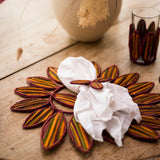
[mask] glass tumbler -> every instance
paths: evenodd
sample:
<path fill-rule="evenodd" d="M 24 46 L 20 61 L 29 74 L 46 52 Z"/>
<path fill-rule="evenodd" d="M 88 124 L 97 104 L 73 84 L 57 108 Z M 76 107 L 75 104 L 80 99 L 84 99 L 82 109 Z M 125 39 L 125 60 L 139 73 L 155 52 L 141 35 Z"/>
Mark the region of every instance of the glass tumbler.
<path fill-rule="evenodd" d="M 160 13 L 158 9 L 150 8 L 137 8 L 133 10 L 132 11 L 132 23 L 130 24 L 129 35 L 129 46 L 130 56 L 130 60 L 134 63 L 145 65 L 151 64 L 152 63 L 156 60 L 157 50 L 158 50 L 159 38 L 160 30 L 159 25 L 160 17 Z"/>

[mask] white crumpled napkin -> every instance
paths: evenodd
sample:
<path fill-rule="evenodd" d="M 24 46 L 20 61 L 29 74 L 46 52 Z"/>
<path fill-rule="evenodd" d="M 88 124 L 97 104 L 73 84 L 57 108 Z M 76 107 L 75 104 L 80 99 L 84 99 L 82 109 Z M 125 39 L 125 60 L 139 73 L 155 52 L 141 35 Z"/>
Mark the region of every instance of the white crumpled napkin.
<path fill-rule="evenodd" d="M 141 120 L 141 116 L 137 104 L 133 102 L 132 98 L 129 94 L 127 89 L 118 85 L 107 82 L 103 83 L 103 89 L 99 90 L 94 89 L 89 86 L 80 85 L 74 84 L 70 84 L 71 81 L 76 80 L 92 80 L 96 79 L 96 70 L 93 64 L 89 61 L 82 57 L 68 57 L 61 63 L 58 69 L 58 76 L 64 85 L 71 90 L 78 93 L 76 101 L 74 107 L 74 114 L 76 121 L 80 123 L 89 135 L 94 139 L 98 141 L 103 141 L 102 133 L 105 128 L 114 139 L 116 144 L 119 146 L 122 146 L 122 140 L 130 125 L 133 119 L 134 119 L 138 122 L 142 121 Z"/>

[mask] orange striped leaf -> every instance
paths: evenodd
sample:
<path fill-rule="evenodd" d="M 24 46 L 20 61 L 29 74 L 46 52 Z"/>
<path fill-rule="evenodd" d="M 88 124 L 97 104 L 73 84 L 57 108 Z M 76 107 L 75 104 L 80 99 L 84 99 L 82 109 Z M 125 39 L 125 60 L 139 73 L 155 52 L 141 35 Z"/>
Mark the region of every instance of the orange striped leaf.
<path fill-rule="evenodd" d="M 28 83 L 33 86 L 37 87 L 41 87 L 42 88 L 54 90 L 55 89 L 59 86 L 58 85 L 49 79 L 44 77 L 28 77 L 27 80 Z"/>
<path fill-rule="evenodd" d="M 54 113 L 54 110 L 50 107 L 46 108 L 42 108 L 35 111 L 28 116 L 23 125 L 23 128 L 27 129 L 30 128 L 34 128 L 41 125 L 42 124 L 48 119 L 48 117 Z"/>
<path fill-rule="evenodd" d="M 100 83 L 111 81 L 111 79 L 109 78 L 105 78 L 99 77 L 101 78 L 96 78 L 98 79 L 94 80 Z"/>
<path fill-rule="evenodd" d="M 16 102 L 12 107 L 11 105 L 11 109 L 12 111 L 25 112 L 30 112 L 37 109 L 42 108 L 42 107 L 47 105 L 48 103 L 49 105 L 49 101 L 48 99 L 36 98 L 27 98 L 29 99 L 22 100 L 18 102 Z"/>
<path fill-rule="evenodd" d="M 24 86 L 26 87 L 21 87 L 17 88 L 14 90 L 16 94 L 17 94 L 23 97 L 30 98 L 28 97 L 32 98 L 41 97 L 46 97 L 50 95 L 50 92 L 49 91 L 42 88 L 34 87 Z"/>
<path fill-rule="evenodd" d="M 129 86 L 128 89 L 130 95 L 133 96 L 148 92 L 153 88 L 154 84 L 153 82 L 140 82 L 142 83 L 137 83 Z"/>
<path fill-rule="evenodd" d="M 138 95 L 134 97 L 133 96 L 133 101 L 138 104 L 142 105 L 149 104 L 147 105 L 151 104 L 154 104 L 160 102 L 160 94 L 156 93 L 158 94 L 154 93 L 148 93 L 144 94 Z"/>
<path fill-rule="evenodd" d="M 69 82 L 72 84 L 87 85 L 91 83 L 91 81 L 89 80 L 76 80 Z"/>
<path fill-rule="evenodd" d="M 96 70 L 97 79 L 99 76 L 100 78 L 101 73 L 101 69 L 99 65 L 95 62 L 92 62 Z"/>
<path fill-rule="evenodd" d="M 57 93 L 56 92 L 53 96 L 56 101 L 66 106 L 73 108 L 76 100 L 76 96 L 71 94 Z"/>
<path fill-rule="evenodd" d="M 149 115 L 153 116 L 158 117 L 160 116 L 160 105 L 140 105 L 139 107 L 141 114 L 145 115 Z"/>
<path fill-rule="evenodd" d="M 98 90 L 103 88 L 103 85 L 97 81 L 92 81 L 90 84 L 90 85 L 93 89 L 97 89 Z"/>
<path fill-rule="evenodd" d="M 160 137 L 160 135 L 158 134 L 159 133 L 151 129 L 141 125 L 136 124 L 132 124 L 129 129 L 128 132 L 128 134 L 137 139 L 148 141 L 155 141 L 159 139 Z"/>
<path fill-rule="evenodd" d="M 118 77 L 119 73 L 118 67 L 115 65 L 113 65 L 105 69 L 102 73 L 101 77 L 104 78 L 108 78 L 112 81 L 116 79 Z"/>
<path fill-rule="evenodd" d="M 48 77 L 58 83 L 62 84 L 62 83 L 59 78 L 57 74 L 57 72 L 58 68 L 54 67 L 48 67 L 47 71 Z"/>
<path fill-rule="evenodd" d="M 56 146 L 61 142 L 65 135 L 67 127 L 67 123 L 65 118 L 63 114 L 64 113 L 58 112 L 56 113 L 52 116 L 49 117 L 42 127 L 41 136 L 41 144 L 44 150 L 48 150 L 55 147 Z"/>
<path fill-rule="evenodd" d="M 160 129 L 160 118 L 157 118 L 152 116 L 146 115 L 142 115 L 141 118 L 142 116 L 142 120 L 140 124 L 143 125 L 144 125 L 150 128 L 155 129 Z"/>
<path fill-rule="evenodd" d="M 154 41 L 154 34 L 151 32 L 149 32 L 146 36 L 143 41 L 142 48 L 143 48 L 142 53 L 142 54 L 144 61 L 151 61 L 152 58 L 154 53 L 154 49 L 153 45 Z"/>
<path fill-rule="evenodd" d="M 76 121 L 74 117 L 73 115 L 69 123 L 69 134 L 71 139 L 75 145 L 80 151 L 85 152 L 89 152 L 92 146 L 93 142 L 93 140 L 87 133 L 83 128 L 81 124 L 77 122 Z"/>
<path fill-rule="evenodd" d="M 134 31 L 129 38 L 129 43 L 130 57 L 132 61 L 137 61 L 138 57 L 139 59 L 140 54 L 141 40 L 138 32 L 136 31 Z"/>
<path fill-rule="evenodd" d="M 114 81 L 114 83 L 124 87 L 127 87 L 133 84 L 138 80 L 139 76 L 139 74 L 137 73 L 133 73 L 129 74 L 126 74 L 119 77 Z"/>

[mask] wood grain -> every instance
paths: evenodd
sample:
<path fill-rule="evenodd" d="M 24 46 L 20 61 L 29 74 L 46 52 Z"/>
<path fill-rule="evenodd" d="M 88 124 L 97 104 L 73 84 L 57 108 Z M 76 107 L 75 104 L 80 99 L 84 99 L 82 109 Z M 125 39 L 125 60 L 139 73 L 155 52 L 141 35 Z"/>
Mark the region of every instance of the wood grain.
<path fill-rule="evenodd" d="M 7 0 L 0 5 L 0 37 L 0 79 L 23 68 L 40 60 L 50 55 L 52 55 L 76 42 L 71 40 L 68 35 L 61 27 L 57 21 L 54 15 L 52 0 L 33 0 L 35 1 L 27 0 L 17 0 L 13 1 L 11 0 Z M 20 46 L 23 50 L 23 53 L 20 59 L 17 62 L 17 50 Z"/>
<path fill-rule="evenodd" d="M 131 63 L 129 59 L 128 39 L 128 35 L 130 20 L 130 12 L 133 8 L 144 5 L 160 8 L 159 0 L 150 1 L 146 0 L 138 0 L 132 1 L 124 0 L 121 12 L 119 18 L 100 41 L 92 43 L 78 43 L 73 46 L 42 60 L 34 65 L 30 60 L 32 65 L 20 71 L 1 80 L 0 85 L 1 90 L 0 91 L 0 159 L 13 160 L 30 160 L 34 159 L 45 160 L 56 159 L 63 160 L 63 159 L 70 160 L 72 159 L 77 160 L 81 160 L 85 159 L 90 160 L 133 160 L 144 159 L 148 160 L 155 159 L 160 159 L 160 142 L 156 143 L 148 143 L 139 141 L 129 137 L 126 135 L 124 139 L 124 145 L 120 148 L 114 145 L 104 142 L 103 143 L 95 142 L 90 153 L 86 154 L 83 154 L 77 151 L 70 140 L 68 134 L 61 145 L 51 152 L 44 152 L 41 147 L 40 142 L 40 128 L 29 130 L 22 129 L 22 124 L 28 115 L 26 114 L 15 113 L 10 111 L 10 106 L 14 104 L 17 101 L 23 99 L 16 95 L 15 95 L 13 91 L 16 87 L 25 86 L 27 77 L 36 76 L 47 76 L 46 70 L 48 66 L 58 67 L 61 61 L 70 56 L 82 56 L 91 61 L 96 61 L 104 69 L 116 63 L 120 71 L 120 75 L 134 72 L 138 72 L 140 75 L 139 82 L 145 81 L 153 81 L 155 85 L 152 92 L 160 92 L 160 85 L 158 81 L 159 79 L 160 60 L 159 49 L 157 59 L 154 63 L 148 66 L 142 66 Z M 59 33 L 62 37 L 57 36 L 56 38 L 60 40 L 64 38 L 60 43 L 70 45 L 66 43 L 68 41 L 68 37 L 60 28 Z M 3 50 L 6 54 L 10 54 L 14 45 L 12 43 L 11 48 L 3 43 Z M 43 51 L 43 46 L 40 39 L 39 45 L 31 50 L 37 54 L 39 50 Z M 46 45 L 46 53 L 53 53 L 56 47 L 55 43 L 52 49 Z M 6 71 L 5 75 L 11 73 L 11 69 L 4 67 Z M 27 43 L 27 39 L 32 36 L 31 32 L 29 37 L 24 38 Z M 59 44 L 60 51 L 64 47 Z M 7 5 L 7 1 L 2 4 Z M 70 117 L 66 115 L 68 121 Z M 6 32 L 7 32 L 7 29 L 2 29 Z M 18 3 L 20 1 L 14 0 Z M 38 43 L 38 37 L 36 41 Z M 31 57 L 27 57 L 31 60 Z M 43 29 L 47 31 L 47 29 Z"/>

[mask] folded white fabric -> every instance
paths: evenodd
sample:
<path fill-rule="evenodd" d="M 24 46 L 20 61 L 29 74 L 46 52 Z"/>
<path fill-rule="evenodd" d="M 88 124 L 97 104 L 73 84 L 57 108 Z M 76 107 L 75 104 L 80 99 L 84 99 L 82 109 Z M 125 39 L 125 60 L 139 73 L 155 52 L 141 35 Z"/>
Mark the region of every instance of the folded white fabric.
<path fill-rule="evenodd" d="M 96 79 L 96 71 L 94 65 L 89 61 L 82 57 L 69 57 L 63 61 L 60 65 L 57 72 L 60 79 L 65 86 L 74 92 L 78 93 L 76 101 L 74 107 L 74 114 L 76 121 L 80 123 L 89 135 L 94 139 L 102 142 L 103 140 L 102 133 L 105 128 L 114 139 L 116 144 L 119 146 L 122 146 L 122 140 L 130 125 L 134 118 L 137 122 L 141 122 L 141 116 L 137 104 L 133 102 L 132 98 L 129 94 L 127 89 L 118 85 L 107 82 L 103 83 L 103 89 L 99 90 L 94 89 L 89 86 L 70 84 L 71 81 L 76 80 L 92 80 Z"/>

